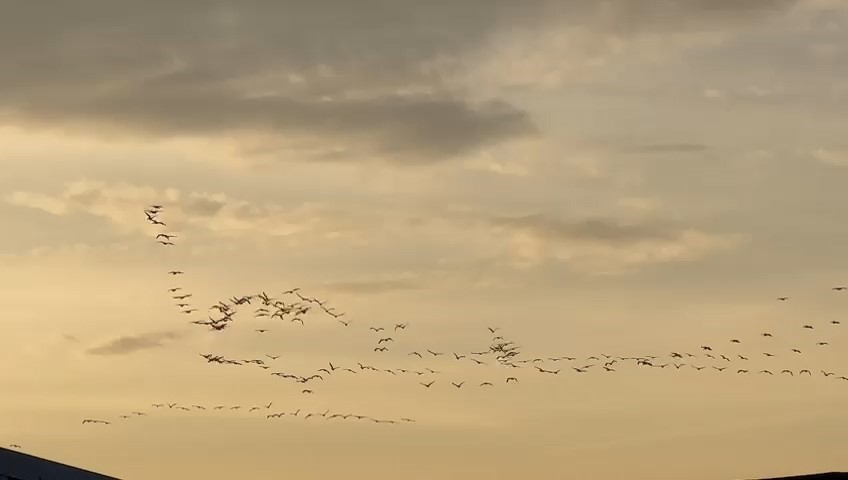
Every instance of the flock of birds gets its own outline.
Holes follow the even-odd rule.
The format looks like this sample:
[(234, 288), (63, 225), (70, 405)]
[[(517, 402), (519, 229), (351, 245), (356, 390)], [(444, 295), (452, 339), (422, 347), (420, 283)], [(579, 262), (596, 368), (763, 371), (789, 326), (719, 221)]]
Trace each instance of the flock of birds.
[[(515, 340), (506, 337), (499, 327), (487, 326), (488, 342), (476, 349), (461, 352), (443, 351), (433, 348), (402, 351), (407, 360), (403, 368), (370, 362), (342, 365), (331, 362), (313, 371), (299, 372), (275, 367), (280, 355), (267, 354), (262, 358), (229, 358), (219, 353), (199, 353), (207, 364), (260, 369), (272, 377), (295, 384), (303, 395), (313, 395), (319, 386), (340, 375), (390, 375), (397, 378), (412, 378), (425, 390), (440, 387), (455, 390), (474, 388), (493, 388), (497, 385), (518, 385), (522, 377), (529, 374), (550, 376), (594, 373), (612, 374), (626, 368), (638, 368), (726, 372), (738, 375), (795, 376), (818, 376), (832, 380), (848, 381), (847, 375), (819, 368), (785, 368), (776, 362), (789, 356), (802, 356), (808, 348), (829, 348), (828, 331), (842, 326), (840, 320), (832, 320), (823, 325), (798, 324), (799, 335), (792, 338), (795, 345), (789, 348), (767, 343), (776, 337), (772, 332), (761, 332), (760, 351), (754, 352), (743, 348), (747, 343), (738, 338), (727, 338), (722, 349), (717, 345), (692, 346), (691, 351), (675, 351), (662, 355), (621, 356), (602, 353), (586, 357), (568, 356), (526, 356)], [(232, 327), (239, 316), (247, 309), (257, 321), (267, 321), (269, 326), (253, 329), (258, 336), (270, 332), (274, 321), (305, 326), (315, 313), (343, 327), (351, 327), (353, 322), (326, 301), (306, 295), (300, 288), (292, 288), (274, 296), (263, 292), (233, 296), (209, 306), (204, 318), (190, 320), (191, 324), (204, 327), (213, 334), (219, 334)], [(302, 411), (272, 411), (273, 402), (262, 405), (206, 405), (164, 402), (150, 405), (155, 409), (184, 413), (242, 411), (263, 415), (269, 420), (282, 418), (359, 420), (381, 424), (410, 424), (416, 421), (407, 417), (391, 419), (357, 413)], [(407, 322), (366, 326), (374, 338), (372, 353), (382, 355), (395, 350), (410, 326)], [(463, 378), (451, 378), (428, 361), (464, 362), (470, 366), (479, 367), (484, 377), (473, 381)], [(193, 294), (174, 284), (166, 288), (181, 315), (196, 315), (200, 310), (192, 304)], [(90, 418), (82, 420), (83, 425), (110, 425), (114, 422), (146, 417), (150, 414), (140, 409), (118, 416), (117, 420)], [(158, 216), (163, 212), (163, 205), (152, 205), (143, 211), (148, 222), (155, 227), (168, 227)], [(159, 231), (153, 239), (164, 247), (175, 247), (178, 235)], [(185, 274), (181, 269), (167, 270), (169, 277), (177, 278)], [(832, 291), (845, 293), (847, 286), (834, 286)], [(753, 361), (755, 357), (768, 363), (764, 366)], [(785, 302), (790, 298), (781, 295), (776, 301)], [(419, 366), (409, 367), (410, 362)]]

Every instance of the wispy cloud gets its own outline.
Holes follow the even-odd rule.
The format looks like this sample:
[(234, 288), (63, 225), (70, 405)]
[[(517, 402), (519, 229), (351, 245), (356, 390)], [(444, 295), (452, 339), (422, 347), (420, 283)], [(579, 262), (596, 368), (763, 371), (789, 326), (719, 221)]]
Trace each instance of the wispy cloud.
[(822, 148), (818, 148), (809, 153), (813, 158), (822, 164), (839, 167), (848, 167), (848, 152), (841, 152)]
[(709, 151), (710, 147), (701, 144), (689, 143), (672, 143), (668, 144), (655, 144), (638, 146), (627, 148), (623, 150), (624, 153), (643, 154), (663, 154), (686, 153), (695, 153)]
[(169, 341), (178, 339), (181, 336), (175, 332), (155, 332), (136, 335), (125, 336), (121, 336), (95, 347), (89, 348), (86, 352), (93, 355), (124, 355), (140, 351), (162, 347)]
[(394, 278), (384, 278), (366, 279), (349, 281), (333, 282), (325, 284), (323, 288), (342, 293), (361, 294), (365, 295), (386, 293), (394, 291), (407, 290), (415, 290), (425, 288), (425, 286), (421, 279), (411, 276), (406, 277)]
[(189, 227), (216, 234), (229, 236), (251, 233), (272, 236), (286, 236), (307, 231), (313, 231), (342, 236), (346, 230), (354, 229), (356, 225), (337, 212), (317, 205), (306, 204), (293, 208), (285, 208), (279, 205), (254, 203), (219, 193), (195, 192), (186, 193), (173, 189), (161, 189), (124, 183), (109, 183), (86, 180), (79, 180), (67, 183), (62, 191), (56, 194), (45, 194), (36, 192), (18, 191), (6, 196), (6, 202), (16, 206), (41, 210), (57, 216), (82, 213), (106, 219), (124, 232), (146, 232), (147, 225), (141, 210), (151, 203), (162, 202), (167, 203), (167, 211), (163, 217), (169, 228), (178, 231)]
[(509, 235), (514, 265), (525, 268), (535, 266), (546, 261), (560, 262), (577, 271), (592, 274), (623, 274), (648, 265), (697, 260), (715, 252), (736, 247), (748, 240), (745, 234), (710, 233), (674, 222), (652, 221), (627, 222), (606, 218), (593, 218), (574, 220), (563, 220), (539, 214), (522, 216), (504, 217), (493, 217), (489, 221), (494, 228)]

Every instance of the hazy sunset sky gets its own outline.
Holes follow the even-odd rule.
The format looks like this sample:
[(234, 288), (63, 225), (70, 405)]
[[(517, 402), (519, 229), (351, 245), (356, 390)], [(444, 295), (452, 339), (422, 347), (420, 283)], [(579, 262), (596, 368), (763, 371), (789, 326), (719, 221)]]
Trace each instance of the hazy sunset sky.
[[(0, 326), (0, 441), (29, 453), (130, 480), (269, 478), (377, 480), (472, 479), (732, 479), (848, 469), (848, 382), (821, 375), (820, 370), (848, 376), (848, 292), (831, 289), (848, 283), (848, 0), (223, 0), (69, 1), (7, 0), (0, 9), (0, 277), (3, 304)], [(455, 360), (450, 353), (486, 349), (492, 337), (487, 326), (521, 346), (522, 358), (597, 355), (632, 356), (692, 352), (706, 369), (644, 368), (631, 364), (579, 375), (568, 361), (541, 363), (559, 374)], [(348, 328), (328, 316), (308, 315), (305, 325), (251, 317), (255, 305), (242, 308), (231, 328), (218, 333), (190, 323), (219, 300), (264, 291), (274, 297), (295, 286), (346, 313)], [(428, 376), (335, 373), (303, 395), (302, 385), (268, 375), (274, 371), (313, 372), (329, 363), (441, 371), (431, 389), (418, 384)], [(356, 413), (383, 418), (414, 417), (415, 423), (392, 425), (336, 420), (269, 419), (247, 408), (271, 403), (275, 411)], [(205, 363), (200, 352), (243, 360), (281, 354), (270, 370)], [(373, 352), (378, 336), (367, 327), (409, 323), (385, 352)], [(178, 285), (191, 294), (197, 317), (179, 313), (166, 289)], [(700, 355), (702, 344), (735, 358), (722, 373)], [(142, 210), (154, 202), (164, 205), (165, 231), (147, 223)], [(205, 404), (209, 411), (175, 412), (151, 407), (151, 403)], [(160, 246), (152, 238), (160, 231), (178, 234), (175, 246)], [(428, 348), (448, 355), (418, 359), (407, 353)], [(80, 425), (84, 418), (107, 418), (113, 425)], [(211, 412), (212, 405), (244, 405), (243, 410)], [(133, 410), (148, 417), (118, 419)]]

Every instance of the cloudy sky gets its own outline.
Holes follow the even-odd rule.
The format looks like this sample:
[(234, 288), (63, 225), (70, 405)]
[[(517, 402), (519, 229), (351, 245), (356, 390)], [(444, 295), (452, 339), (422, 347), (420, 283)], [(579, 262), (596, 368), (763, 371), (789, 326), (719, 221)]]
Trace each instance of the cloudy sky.
[[(824, 369), (848, 376), (848, 293), (830, 289), (848, 282), (846, 186), (848, 182), (848, 3), (841, 0), (373, 0), (115, 1), (46, 2), (10, 0), (0, 16), (0, 272), (3, 297), (0, 441), (39, 455), (128, 479), (241, 478), (287, 474), (304, 479), (561, 478), (716, 479), (845, 469), (848, 385), (817, 373)], [(719, 373), (705, 357), (688, 360), (706, 370), (624, 367), (578, 375), (567, 362), (544, 364), (558, 375), (407, 355), (412, 350), (467, 352), (489, 345), (489, 325), (521, 346), (525, 356), (660, 355), (712, 345), (717, 352), (746, 356)], [(176, 309), (166, 289), (179, 284), (204, 318), (208, 306), (231, 296), (299, 288), (344, 312), (351, 326), (311, 313), (305, 324), (254, 319), (247, 307), (230, 330), (211, 334)], [(385, 368), (438, 369), (437, 384), (425, 391), (416, 376), (336, 375), (309, 394), (256, 368), (207, 365), (199, 352), (246, 360), (279, 353), (273, 370), (300, 371), (361, 362)], [(353, 412), (384, 418), (412, 417), (415, 425), (385, 425), (291, 419), (273, 420), (245, 411), (170, 413), (152, 408), (151, 403), (273, 405), (273, 410)], [(141, 210), (158, 202), (176, 246), (158, 246)], [(367, 327), (410, 323), (387, 352), (373, 352), (376, 337)], [(765, 369), (813, 370), (811, 378), (753, 375)], [(79, 425), (83, 418), (113, 419), (110, 427)], [(129, 411), (149, 412), (149, 418), (117, 420)], [(502, 383), (514, 373), (521, 385)]]

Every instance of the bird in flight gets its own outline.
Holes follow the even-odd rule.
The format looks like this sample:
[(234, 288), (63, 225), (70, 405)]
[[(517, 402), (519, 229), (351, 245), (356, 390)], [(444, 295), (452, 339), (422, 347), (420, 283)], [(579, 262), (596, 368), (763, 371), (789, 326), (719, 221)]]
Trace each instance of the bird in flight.
[(421, 385), (427, 388), (429, 388), (434, 384), (435, 380), (434, 380), (427, 383), (419, 382)]
[(844, 286), (835, 286), (837, 287), (833, 287), (832, 290), (837, 291), (844, 291), (848, 290), (848, 287)]
[(107, 421), (102, 420), (90, 419), (86, 419), (82, 421), (82, 424), (88, 424), (86, 423), (95, 424), (102, 424), (109, 425), (112, 423)]
[(777, 297), (777, 300), (780, 301), (784, 301), (788, 300), (788, 297)]
[(173, 275), (177, 275), (184, 274), (184, 272), (175, 270), (176, 271), (169, 271), (168, 274)]

